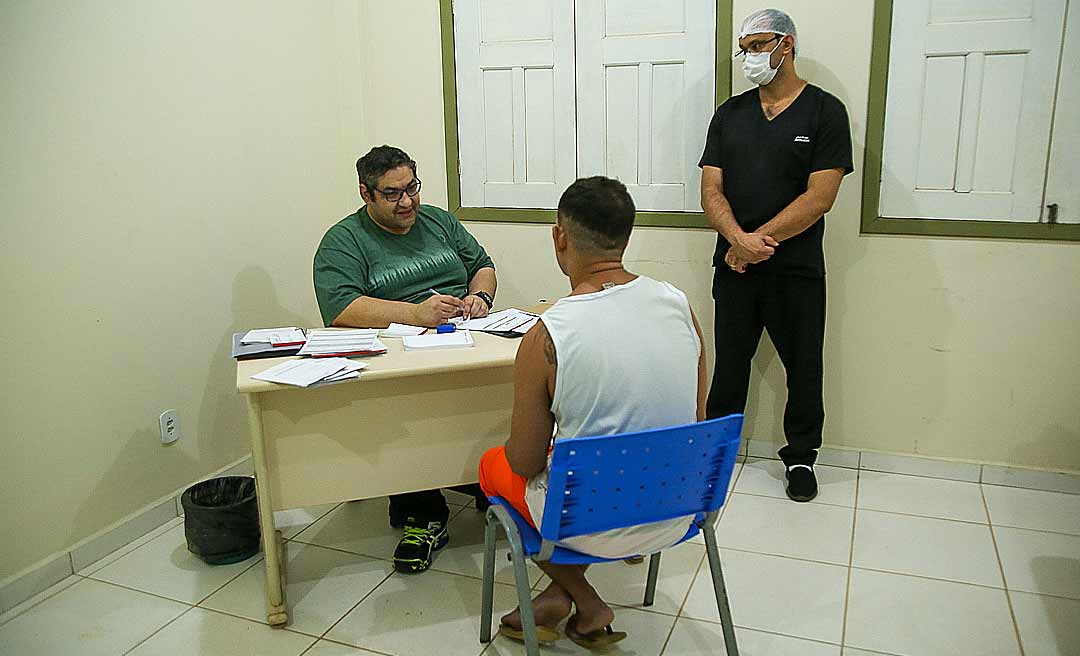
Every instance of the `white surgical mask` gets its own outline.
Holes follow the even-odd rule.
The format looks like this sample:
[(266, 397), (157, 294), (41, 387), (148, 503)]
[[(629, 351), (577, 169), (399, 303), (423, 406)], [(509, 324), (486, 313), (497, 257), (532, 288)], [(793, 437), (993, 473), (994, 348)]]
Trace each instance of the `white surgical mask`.
[(748, 80), (758, 85), (763, 86), (768, 85), (774, 78), (777, 73), (779, 67), (783, 62), (783, 58), (776, 69), (772, 68), (770, 64), (771, 56), (780, 45), (782, 39), (771, 51), (758, 53), (746, 53), (744, 56), (743, 71)]

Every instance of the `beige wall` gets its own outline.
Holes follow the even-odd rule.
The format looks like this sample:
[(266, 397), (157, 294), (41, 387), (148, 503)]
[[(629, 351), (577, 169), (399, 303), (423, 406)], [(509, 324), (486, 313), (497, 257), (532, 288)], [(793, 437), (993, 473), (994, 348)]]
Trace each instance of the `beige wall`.
[[(356, 206), (353, 159), (373, 143), (399, 144), (420, 161), (425, 203), (446, 204), (437, 2), (230, 3), (86, 2), (4, 4), (0, 10), (6, 36), (0, 43), (0, 124), (4, 129), (0, 296), (7, 332), (0, 418), (0, 523), (14, 536), (0, 545), (0, 579), (246, 453), (245, 428), (228, 355), (228, 336), (242, 327), (317, 323), (310, 281), (310, 257), (324, 228)], [(853, 118), (858, 172), (847, 179), (828, 224), (829, 314), (826, 351), (827, 443), (872, 449), (1079, 470), (1080, 262), (1075, 245), (859, 236), (858, 226), (871, 2), (848, 0), (814, 13), (811, 0), (787, 3), (803, 32), (800, 71), (844, 100)], [(500, 304), (522, 304), (565, 292), (543, 226), (469, 224), (500, 266)], [(635, 232), (628, 260), (637, 272), (668, 279), (688, 292), (708, 331), (711, 235), (704, 231), (645, 229)], [(757, 358), (747, 434), (760, 439), (779, 435), (783, 393), (782, 367), (767, 346)], [(169, 448), (158, 444), (157, 415), (166, 408), (179, 409), (185, 438)], [(737, 1), (737, 17), (752, 8)]]
[[(361, 136), (357, 18), (349, 3), (111, 1), (3, 3), (0, 9), (0, 77), (3, 174), (0, 298), (5, 334), (0, 443), (0, 521), (6, 537), (0, 544), (0, 579), (95, 532), (149, 502), (247, 453), (246, 423), (229, 356), (230, 332), (258, 325), (313, 324), (318, 317), (311, 289), (310, 257), (327, 224), (356, 207), (352, 161), (366, 142)], [(159, 443), (157, 415), (169, 407), (179, 410), (184, 438), (168, 448)]]
[[(859, 231), (873, 3), (869, 0), (834, 1), (824, 13), (813, 0), (783, 2), (801, 30), (799, 72), (845, 101), (853, 125), (856, 172), (845, 180), (833, 212), (827, 218), (828, 315), (826, 349), (826, 443), (866, 449), (1070, 470), (1080, 470), (1080, 245), (1058, 243), (864, 236)], [(446, 203), (437, 2), (369, 9), (368, 47), (393, 59), (395, 67), (370, 71), (367, 107), (379, 107), (368, 128), (375, 139), (399, 140), (421, 164), (427, 202)], [(500, 265), (500, 303), (525, 303), (567, 290), (551, 256), (546, 227), (473, 223), (469, 226)], [(686, 290), (707, 331), (713, 312), (709, 289), (713, 235), (697, 230), (638, 229), (627, 257), (632, 270), (666, 279)], [(767, 339), (755, 362), (748, 412), (747, 435), (758, 440), (780, 437), (784, 394), (783, 368)], [(758, 3), (735, 2), (735, 29)], [(749, 88), (740, 71), (735, 70), (736, 92)], [(414, 72), (408, 80), (395, 79), (393, 70)], [(378, 29), (398, 16), (396, 31)]]

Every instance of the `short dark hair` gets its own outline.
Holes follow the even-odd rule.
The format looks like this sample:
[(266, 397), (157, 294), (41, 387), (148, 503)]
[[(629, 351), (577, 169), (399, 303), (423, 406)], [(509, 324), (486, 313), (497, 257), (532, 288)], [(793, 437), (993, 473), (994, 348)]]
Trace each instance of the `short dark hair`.
[(560, 222), (565, 219), (568, 224), (567, 228), (576, 245), (593, 251), (608, 251), (621, 250), (626, 247), (633, 227), (636, 209), (633, 201), (624, 184), (617, 180), (601, 176), (577, 179), (564, 191), (558, 204), (557, 217)]
[(415, 177), (416, 173), (416, 163), (402, 150), (393, 146), (383, 145), (372, 148), (367, 154), (357, 159), (356, 166), (359, 184), (363, 184), (370, 191), (375, 189), (380, 178), (387, 172), (402, 166), (409, 166)]

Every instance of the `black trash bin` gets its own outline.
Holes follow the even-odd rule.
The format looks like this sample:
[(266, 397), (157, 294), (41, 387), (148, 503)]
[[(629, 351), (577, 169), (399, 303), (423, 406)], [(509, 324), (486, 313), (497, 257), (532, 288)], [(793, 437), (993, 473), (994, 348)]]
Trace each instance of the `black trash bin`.
[(212, 479), (195, 484), (183, 493), (181, 500), (185, 516), (185, 532), (188, 549), (208, 564), (221, 565), (242, 561), (256, 554), (260, 545), (260, 536), (255, 479), (249, 476), (229, 476)]

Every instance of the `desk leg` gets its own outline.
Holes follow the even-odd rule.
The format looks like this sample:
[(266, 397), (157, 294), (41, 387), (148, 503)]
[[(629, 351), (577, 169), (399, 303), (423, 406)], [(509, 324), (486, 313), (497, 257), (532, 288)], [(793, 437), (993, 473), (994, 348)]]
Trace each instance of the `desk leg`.
[(260, 400), (256, 393), (246, 394), (249, 426), (252, 440), (252, 453), (257, 489), (257, 496), (262, 545), (266, 570), (266, 580), (267, 622), (274, 627), (283, 627), (288, 621), (288, 616), (285, 597), (284, 541), (274, 525), (273, 509), (264, 439)]

